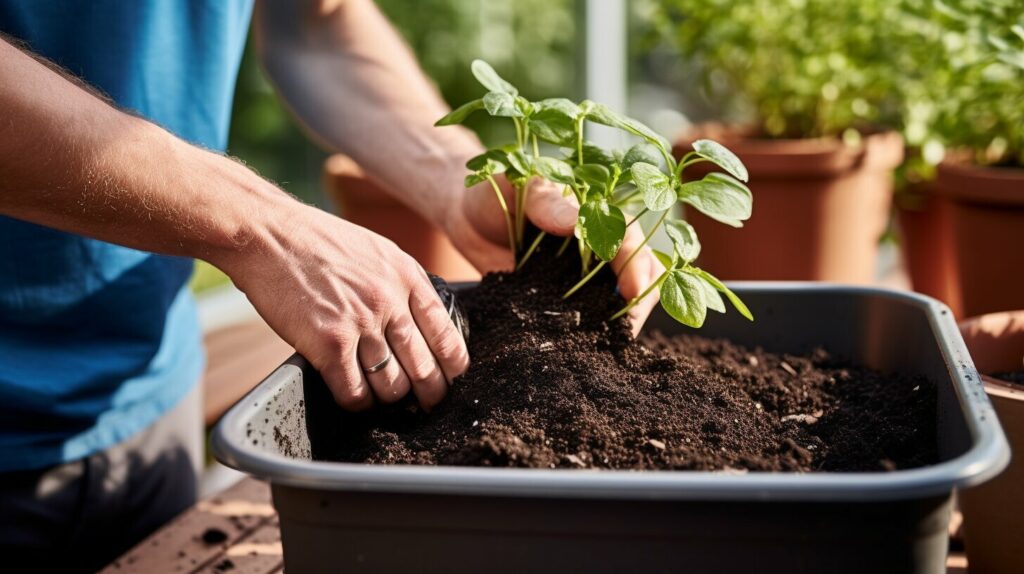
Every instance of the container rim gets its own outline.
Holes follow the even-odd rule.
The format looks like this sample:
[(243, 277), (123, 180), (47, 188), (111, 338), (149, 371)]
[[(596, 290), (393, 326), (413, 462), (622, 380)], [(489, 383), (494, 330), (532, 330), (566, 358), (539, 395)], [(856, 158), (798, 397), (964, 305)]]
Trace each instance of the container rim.
[(953, 316), (946, 305), (925, 295), (885, 288), (809, 282), (729, 282), (736, 291), (786, 292), (807, 291), (822, 293), (873, 295), (905, 301), (925, 311), (950, 374), (973, 445), (965, 453), (936, 465), (892, 472), (822, 473), (717, 472), (709, 471), (649, 471), (534, 469), (401, 465), (377, 465), (299, 460), (260, 450), (246, 441), (232, 441), (231, 436), (244, 436), (246, 414), (244, 406), (252, 402), (263, 404), (300, 373), (306, 361), (295, 354), (229, 410), (212, 431), (213, 455), (225, 465), (277, 484), (315, 489), (377, 492), (551, 498), (645, 500), (788, 501), (873, 501), (907, 499), (948, 494), (951, 489), (970, 487), (994, 477), (1006, 467), (1010, 459), (1010, 449)]

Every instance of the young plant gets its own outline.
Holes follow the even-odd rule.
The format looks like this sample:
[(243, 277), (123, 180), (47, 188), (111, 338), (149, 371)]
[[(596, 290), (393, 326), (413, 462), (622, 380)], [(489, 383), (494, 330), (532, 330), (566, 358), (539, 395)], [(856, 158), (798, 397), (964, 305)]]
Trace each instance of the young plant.
[[(581, 205), (574, 233), (582, 264), (580, 281), (563, 295), (568, 299), (617, 255), (628, 228), (649, 212), (658, 214), (656, 222), (645, 234), (641, 245), (624, 261), (623, 269), (663, 225), (673, 244), (673, 254), (656, 253), (667, 270), (638, 297), (628, 302), (613, 318), (621, 317), (654, 289), (662, 288), (661, 304), (672, 317), (689, 326), (701, 327), (709, 308), (723, 313), (726, 307), (719, 293), (724, 293), (740, 313), (752, 321), (752, 316), (742, 301), (714, 276), (692, 265), (701, 248), (695, 232), (687, 222), (671, 217), (678, 204), (685, 204), (724, 224), (740, 228), (752, 213), (752, 194), (745, 184), (749, 174), (740, 160), (729, 149), (711, 140), (698, 140), (679, 163), (673, 158), (668, 141), (647, 126), (588, 99), (578, 104), (562, 97), (530, 102), (481, 59), (472, 63), (472, 73), (488, 91), (484, 96), (466, 103), (436, 122), (440, 126), (458, 124), (477, 111), (486, 111), (490, 116), (509, 119), (515, 127), (516, 143), (487, 150), (468, 162), (467, 188), (486, 182), (497, 198), (505, 216), (510, 245), (519, 269), (530, 258), (545, 235), (540, 232), (529, 246), (523, 245), (527, 182), (536, 175), (565, 186)], [(584, 139), (585, 122), (617, 128), (643, 140), (624, 152), (605, 150)], [(684, 169), (700, 162), (712, 162), (725, 172), (712, 172), (699, 181), (683, 182)], [(513, 187), (514, 210), (508, 206), (496, 177), (502, 174)], [(562, 153), (557, 157), (542, 154), (540, 142), (544, 142)], [(568, 237), (559, 256), (574, 238)]]

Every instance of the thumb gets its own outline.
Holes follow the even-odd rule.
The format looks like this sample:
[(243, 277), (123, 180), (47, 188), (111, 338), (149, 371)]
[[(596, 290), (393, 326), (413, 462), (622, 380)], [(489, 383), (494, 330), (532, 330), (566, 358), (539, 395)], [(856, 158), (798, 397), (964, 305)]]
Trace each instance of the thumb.
[(532, 223), (542, 230), (553, 235), (564, 236), (572, 234), (574, 230), (580, 206), (572, 193), (565, 195), (565, 187), (541, 178), (532, 178), (528, 184), (526, 202), (526, 214)]

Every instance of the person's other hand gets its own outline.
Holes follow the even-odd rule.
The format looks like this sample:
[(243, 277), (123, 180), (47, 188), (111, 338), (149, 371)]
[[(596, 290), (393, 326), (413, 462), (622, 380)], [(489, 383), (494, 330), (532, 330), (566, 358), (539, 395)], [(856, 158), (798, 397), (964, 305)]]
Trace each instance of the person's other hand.
[[(514, 261), (509, 247), (505, 219), (493, 191), (486, 182), (462, 192), (457, 196), (459, 203), (449, 210), (443, 226), (454, 244), (472, 264), (482, 272), (512, 269)], [(553, 235), (568, 236), (574, 232), (579, 206), (573, 194), (564, 195), (562, 186), (536, 177), (530, 182), (527, 194), (526, 213), (529, 220), (540, 229)], [(665, 270), (646, 245), (623, 271), (623, 264), (644, 240), (640, 225), (634, 224), (628, 229), (621, 248), (610, 265), (617, 274), (620, 294), (627, 301), (637, 296)], [(642, 301), (631, 309), (629, 314), (634, 335), (638, 333), (658, 300), (658, 291), (654, 290)], [(514, 210), (513, 189), (502, 177), (500, 181), (509, 208)]]
[[(279, 227), (270, 229), (269, 240), (259, 238), (218, 264), (247, 296), (267, 323), (321, 373), (337, 402), (348, 410), (364, 410), (377, 401), (384, 403), (396, 402), (412, 390), (421, 406), (428, 410), (443, 398), (452, 379), (464, 372), (468, 365), (467, 347), (420, 265), (389, 240), (318, 209), (294, 202), (296, 208)], [(382, 369), (369, 373), (365, 371), (393, 356)]]

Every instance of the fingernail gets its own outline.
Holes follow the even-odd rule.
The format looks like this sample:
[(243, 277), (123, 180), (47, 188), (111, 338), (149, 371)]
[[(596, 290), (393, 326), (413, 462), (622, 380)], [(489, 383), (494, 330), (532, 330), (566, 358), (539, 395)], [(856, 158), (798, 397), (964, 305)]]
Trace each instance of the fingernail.
[(577, 220), (578, 210), (571, 205), (563, 204), (556, 209), (553, 215), (556, 224), (565, 228), (570, 228), (574, 226)]

